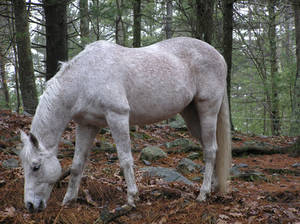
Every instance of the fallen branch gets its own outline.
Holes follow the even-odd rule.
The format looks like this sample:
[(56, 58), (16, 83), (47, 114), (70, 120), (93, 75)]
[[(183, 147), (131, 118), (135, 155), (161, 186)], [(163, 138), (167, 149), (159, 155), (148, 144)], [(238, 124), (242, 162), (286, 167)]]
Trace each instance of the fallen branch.
[(246, 146), (248, 147), (234, 148), (232, 150), (232, 156), (237, 157), (239, 157), (251, 154), (256, 155), (266, 155), (279, 154), (283, 154), (290, 153), (290, 151), (285, 148), (271, 149), (267, 149), (262, 147), (250, 146)]
[(114, 209), (113, 212), (109, 212), (107, 208), (105, 208), (101, 211), (100, 216), (94, 223), (94, 224), (101, 223), (106, 224), (111, 222), (115, 220), (115, 219), (125, 215), (129, 213), (134, 207), (131, 206), (127, 204), (119, 208)]
[(141, 191), (141, 195), (149, 194), (149, 193), (157, 191), (159, 193), (155, 195), (153, 195), (158, 197), (162, 195), (163, 196), (165, 196), (175, 198), (184, 198), (190, 200), (194, 200), (195, 198), (194, 194), (181, 191), (181, 190), (164, 186), (156, 186), (149, 189)]

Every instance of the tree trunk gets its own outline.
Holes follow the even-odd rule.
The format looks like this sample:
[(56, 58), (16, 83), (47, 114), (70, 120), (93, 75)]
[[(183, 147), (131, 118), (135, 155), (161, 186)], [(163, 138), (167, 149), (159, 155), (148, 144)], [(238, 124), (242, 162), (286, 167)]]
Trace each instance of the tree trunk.
[(35, 81), (33, 66), (31, 51), (29, 30), (28, 19), (26, 8), (26, 4), (25, 0), (14, 0), (13, 5), (15, 17), (16, 35), (16, 39), (18, 55), (19, 67), (19, 73), (21, 93), (23, 102), (24, 111), (34, 115), (38, 102)]
[(5, 66), (6, 62), (4, 57), (2, 53), (2, 51), (0, 48), (0, 73), (1, 83), (5, 99), (5, 107), (9, 109), (10, 107), (10, 101), (8, 88), (7, 84), (6, 75)]
[(273, 0), (269, 0), (268, 2), (269, 22), (269, 31), (268, 31), (270, 50), (270, 63), (271, 68), (270, 72), (271, 78), (271, 119), (272, 135), (276, 135), (276, 136), (280, 135), (280, 120), (279, 107), (278, 86), (278, 80), (277, 82), (278, 74), (277, 58), (276, 35), (276, 20), (275, 7), (275, 3)]
[(124, 8), (123, 1), (124, 0), (116, 0), (117, 9), (116, 24), (116, 28), (115, 35), (116, 43), (120, 45), (125, 46), (126, 40), (125, 31), (125, 27), (124, 23), (122, 19), (122, 8)]
[(231, 115), (231, 78), (232, 58), (232, 51), (233, 37), (232, 39), (233, 31), (233, 4), (234, 0), (224, 0), (224, 6), (223, 4), (224, 9), (223, 14), (223, 54), (227, 64), (227, 91), (229, 104), (230, 116), (231, 130), (234, 130), (234, 128)]
[(213, 21), (213, 12), (215, 1), (216, 0), (205, 1), (207, 0), (196, 0), (196, 33), (193, 35), (198, 39), (203, 40), (210, 44), (212, 43), (213, 33), (214, 22)]
[(293, 106), (291, 130), (291, 134), (294, 135), (300, 135), (300, 2), (295, 0), (293, 2), (293, 3), (295, 22), (296, 43), (296, 64), (297, 62), (296, 69), (296, 76), (294, 86)]
[(166, 39), (168, 39), (172, 38), (173, 33), (172, 30), (172, 23), (173, 9), (172, 0), (167, 0), (166, 9), (166, 22), (165, 29), (166, 35)]
[(83, 47), (88, 43), (89, 32), (89, 28), (88, 13), (89, 13), (88, 8), (88, 0), (81, 0), (79, 1), (80, 15), (80, 33), (81, 43)]
[(59, 61), (67, 61), (68, 57), (67, 44), (67, 18), (66, 16), (67, 0), (43, 0), (43, 5), (45, 13), (46, 27), (46, 80), (50, 79), (55, 75), (58, 70)]
[(133, 47), (140, 47), (141, 45), (141, 0), (133, 0), (133, 23), (134, 21), (133, 28)]

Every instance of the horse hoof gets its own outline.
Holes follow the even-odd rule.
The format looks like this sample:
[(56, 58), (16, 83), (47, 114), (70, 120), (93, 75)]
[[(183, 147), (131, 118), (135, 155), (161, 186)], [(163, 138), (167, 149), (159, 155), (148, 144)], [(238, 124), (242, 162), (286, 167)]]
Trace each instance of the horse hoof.
[(202, 202), (206, 201), (206, 193), (204, 193), (200, 192), (200, 193), (196, 199), (197, 202)]
[(135, 208), (136, 207), (135, 202), (138, 202), (140, 199), (137, 193), (136, 195), (132, 195), (128, 196), (128, 205), (129, 205)]

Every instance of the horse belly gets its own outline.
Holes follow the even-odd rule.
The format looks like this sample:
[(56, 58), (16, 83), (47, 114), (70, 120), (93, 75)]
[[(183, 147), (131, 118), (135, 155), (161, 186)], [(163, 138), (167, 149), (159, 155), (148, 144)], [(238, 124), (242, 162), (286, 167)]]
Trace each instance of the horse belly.
[(133, 89), (128, 97), (128, 101), (130, 108), (130, 124), (148, 124), (160, 121), (171, 117), (180, 112), (193, 100), (194, 94), (192, 90), (190, 85), (172, 85), (164, 83), (157, 84), (152, 86), (148, 84), (149, 85), (145, 85), (141, 88)]

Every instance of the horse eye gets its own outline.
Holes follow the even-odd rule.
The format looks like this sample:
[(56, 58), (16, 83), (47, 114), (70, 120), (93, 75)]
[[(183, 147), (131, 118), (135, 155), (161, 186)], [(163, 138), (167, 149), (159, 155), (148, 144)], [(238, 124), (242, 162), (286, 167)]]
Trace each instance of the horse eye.
[(32, 168), (32, 169), (34, 172), (39, 170), (40, 166), (41, 165), (34, 165)]

